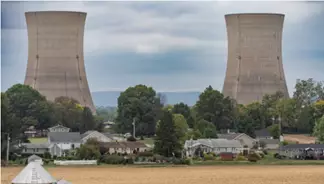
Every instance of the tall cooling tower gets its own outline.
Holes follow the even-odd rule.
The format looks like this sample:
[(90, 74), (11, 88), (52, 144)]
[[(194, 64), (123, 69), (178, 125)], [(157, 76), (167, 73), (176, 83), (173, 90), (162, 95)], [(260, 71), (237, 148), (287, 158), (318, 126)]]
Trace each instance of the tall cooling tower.
[(289, 97), (285, 79), (282, 61), (282, 34), (284, 18), (284, 15), (280, 14), (230, 14), (225, 16), (228, 40), (228, 57), (225, 81), (223, 88), (223, 92), (224, 96), (228, 96), (235, 99), (240, 104), (248, 104), (253, 102), (260, 101), (265, 94), (273, 94), (278, 91), (282, 91), (285, 97)]
[(25, 80), (25, 84), (31, 86), (52, 101), (57, 97), (64, 96), (71, 97), (79, 101), (80, 104), (88, 107), (95, 113), (95, 108), (91, 96), (87, 80), (84, 62), (83, 45), (84, 27), (85, 25), (86, 13), (78, 12), (45, 11), (45, 12), (25, 12), (28, 32), (28, 62)]

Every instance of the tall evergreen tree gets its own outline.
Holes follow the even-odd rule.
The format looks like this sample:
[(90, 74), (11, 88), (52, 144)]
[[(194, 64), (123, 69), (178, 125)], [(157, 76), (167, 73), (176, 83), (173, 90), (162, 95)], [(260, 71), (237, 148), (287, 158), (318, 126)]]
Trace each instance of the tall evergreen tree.
[(164, 110), (163, 112), (163, 116), (160, 121), (159, 121), (157, 126), (155, 143), (154, 150), (157, 153), (164, 156), (169, 157), (173, 156), (173, 154), (178, 157), (181, 155), (181, 146), (180, 141), (177, 137), (176, 132), (176, 127), (174, 122), (172, 113), (168, 110)]

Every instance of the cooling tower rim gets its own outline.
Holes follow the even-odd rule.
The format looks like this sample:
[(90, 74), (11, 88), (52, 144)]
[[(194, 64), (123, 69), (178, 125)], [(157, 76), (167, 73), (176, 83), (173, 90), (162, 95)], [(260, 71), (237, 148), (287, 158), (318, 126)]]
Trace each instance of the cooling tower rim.
[(285, 16), (285, 14), (277, 13), (233, 13), (231, 14), (225, 14), (225, 17), (232, 16), (239, 16), (243, 15), (241, 16), (250, 15), (254, 15), (259, 16), (263, 15), (268, 16)]
[(88, 14), (86, 12), (74, 11), (54, 11), (50, 10), (52, 11), (29, 11), (25, 12), (25, 14), (29, 14), (40, 13), (44, 14), (49, 13), (71, 13), (84, 14)]

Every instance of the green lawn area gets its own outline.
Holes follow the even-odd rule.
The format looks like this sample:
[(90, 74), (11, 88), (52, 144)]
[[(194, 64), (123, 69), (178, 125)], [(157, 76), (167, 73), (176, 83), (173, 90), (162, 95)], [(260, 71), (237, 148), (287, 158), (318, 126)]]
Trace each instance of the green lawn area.
[(145, 144), (153, 145), (154, 143), (154, 138), (144, 138), (144, 140), (139, 140), (139, 142), (143, 142)]
[(47, 137), (42, 137), (40, 138), (29, 138), (29, 141), (32, 143), (46, 143), (47, 141)]

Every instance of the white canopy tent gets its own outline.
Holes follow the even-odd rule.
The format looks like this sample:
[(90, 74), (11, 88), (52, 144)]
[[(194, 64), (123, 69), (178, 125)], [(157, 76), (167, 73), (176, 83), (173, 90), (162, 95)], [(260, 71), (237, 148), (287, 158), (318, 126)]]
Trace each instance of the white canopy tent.
[(72, 183), (62, 179), (58, 181), (57, 184), (72, 184)]
[(38, 163), (36, 162), (30, 162), (12, 181), (11, 183), (14, 184), (56, 184), (57, 181)]

